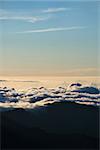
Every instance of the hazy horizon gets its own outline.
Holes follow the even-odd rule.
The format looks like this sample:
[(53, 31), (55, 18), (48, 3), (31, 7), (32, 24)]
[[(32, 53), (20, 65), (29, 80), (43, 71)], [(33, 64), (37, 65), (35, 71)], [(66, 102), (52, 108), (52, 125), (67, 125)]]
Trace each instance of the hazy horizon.
[(56, 77), (52, 76), (4, 76), (6, 77), (2, 76), (2, 78), (0, 75), (0, 87), (5, 87), (14, 88), (20, 91), (25, 90), (32, 88), (37, 88), (42, 87), (49, 88), (66, 87), (73, 83), (79, 83), (83, 85), (90, 86), (88, 85), (93, 86), (100, 87), (99, 80), (100, 82), (100, 77), (94, 76), (96, 77), (86, 77), (88, 76), (84, 77), (85, 76), (78, 77), (72, 76), (74, 77), (62, 76), (63, 77), (59, 76), (54, 76)]

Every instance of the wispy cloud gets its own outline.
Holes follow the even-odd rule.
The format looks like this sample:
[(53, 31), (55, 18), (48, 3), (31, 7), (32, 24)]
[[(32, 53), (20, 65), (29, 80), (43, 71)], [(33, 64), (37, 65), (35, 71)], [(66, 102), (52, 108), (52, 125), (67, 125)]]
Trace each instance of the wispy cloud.
[(20, 12), (15, 13), (17, 12), (10, 12), (6, 10), (2, 9), (0, 9), (0, 19), (1, 21), (5, 20), (6, 22), (6, 20), (11, 21), (11, 20), (16, 21), (22, 21), (34, 23), (40, 21), (44, 21), (49, 19), (51, 17), (48, 15), (44, 15), (46, 16), (42, 15), (44, 16), (33, 16), (32, 14), (28, 15), (26, 15), (25, 11), (24, 13)]
[(48, 8), (48, 9), (41, 11), (44, 13), (52, 13), (61, 12), (72, 9), (70, 8)]
[(39, 16), (36, 17), (24, 16), (25, 17), (21, 16), (0, 16), (0, 20), (16, 20), (29, 22), (34, 23), (39, 21), (43, 21), (49, 19), (49, 17), (37, 17)]
[[(10, 12), (4, 9), (0, 9), (0, 20), (3, 21), (8, 21), (6, 20), (10, 21), (14, 20), (12, 21), (23, 21), (33, 23), (41, 21), (49, 20), (47, 19), (51, 18), (50, 14), (49, 13), (54, 13), (59, 12), (65, 11), (71, 9), (69, 8), (47, 8), (49, 9), (42, 10), (42, 14), (43, 12), (44, 14), (43, 13), (41, 17), (41, 15), (37, 16), (32, 16), (32, 14), (28, 15), (26, 15), (25, 11), (24, 13), (20, 12), (15, 13), (17, 12)], [(48, 14), (49, 15), (45, 14), (46, 13), (48, 13)]]
[(18, 33), (24, 33), (22, 34), (27, 33), (41, 33), (50, 32), (63, 31), (67, 31), (78, 30), (86, 28), (86, 26), (74, 26), (70, 27), (64, 27), (50, 28), (43, 29), (31, 30), (27, 31), (17, 32)]

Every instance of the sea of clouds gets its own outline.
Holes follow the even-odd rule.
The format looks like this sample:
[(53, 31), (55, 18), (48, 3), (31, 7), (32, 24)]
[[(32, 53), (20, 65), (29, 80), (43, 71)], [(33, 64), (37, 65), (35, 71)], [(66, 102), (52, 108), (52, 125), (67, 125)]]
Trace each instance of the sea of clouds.
[(43, 107), (42, 108), (49, 106), (49, 104), (57, 103), (61, 103), (66, 102), (66, 103), (71, 102), (73, 102), (81, 104), (97, 106), (100, 106), (100, 89), (96, 87), (92, 86), (86, 86), (79, 83), (72, 83), (74, 84), (70, 84), (68, 87), (64, 88), (65, 87), (60, 87), (49, 89), (43, 87), (37, 88), (32, 88), (25, 90), (27, 91), (19, 92), (13, 88), (4, 87), (0, 87), (0, 109), (1, 111), (4, 110), (17, 108), (32, 109)]

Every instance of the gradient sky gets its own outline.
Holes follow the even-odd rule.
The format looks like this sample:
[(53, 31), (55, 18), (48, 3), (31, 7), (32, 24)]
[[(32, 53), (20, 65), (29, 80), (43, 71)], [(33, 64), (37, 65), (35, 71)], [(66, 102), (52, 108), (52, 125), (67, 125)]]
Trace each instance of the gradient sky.
[(66, 75), (79, 76), (81, 75), (86, 76), (97, 75), (98, 65), (98, 6), (98, 2), (71, 2), (65, 1), (59, 2), (45, 2), (47, 1), (42, 2), (36, 1), (38, 2), (30, 1), (0, 1), (0, 46), (0, 75), (63, 75), (68, 76)]

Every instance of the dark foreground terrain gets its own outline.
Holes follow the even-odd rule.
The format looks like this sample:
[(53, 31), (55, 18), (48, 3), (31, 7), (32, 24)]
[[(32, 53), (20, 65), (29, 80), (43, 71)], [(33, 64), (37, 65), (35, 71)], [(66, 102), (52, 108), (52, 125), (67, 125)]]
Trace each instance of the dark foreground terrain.
[(32, 111), (28, 111), (23, 109), (17, 109), (6, 111), (2, 111), (1, 114), (1, 149), (19, 149), (17, 148), (23, 149), (21, 148), (26, 149), (33, 148), (31, 149), (40, 148), (62, 148), (75, 149), (73, 148), (80, 149), (95, 149), (99, 150), (99, 109), (98, 107), (81, 105), (70, 102), (68, 103), (58, 103), (47, 105), (49, 106), (44, 109), (40, 109)]

